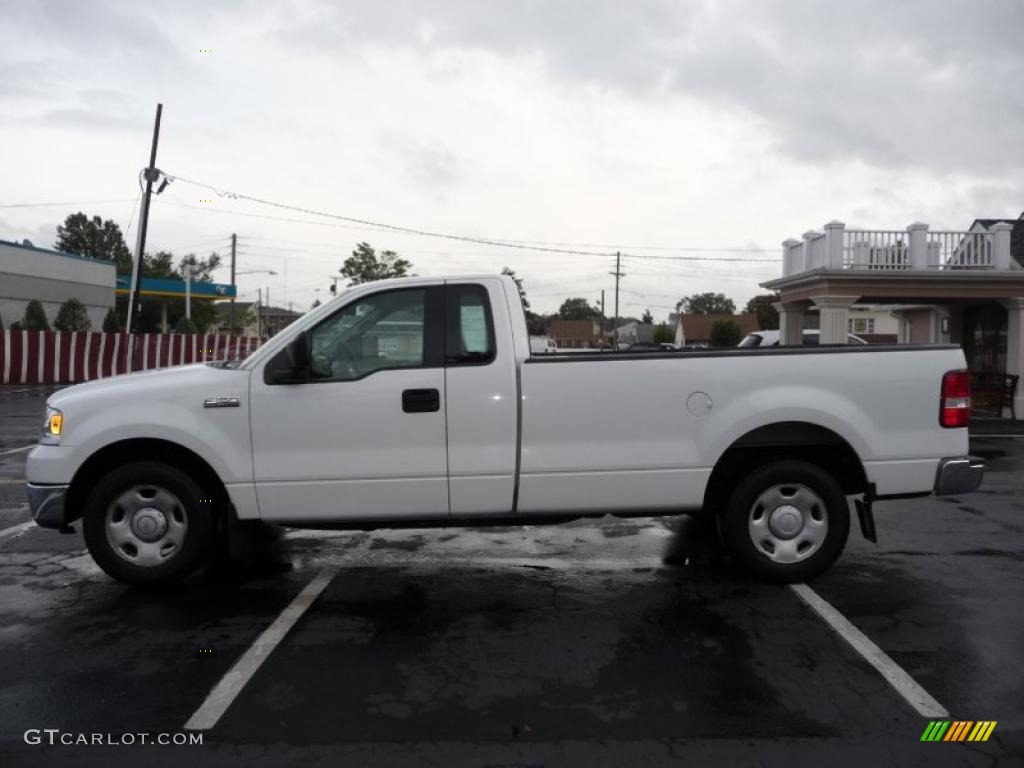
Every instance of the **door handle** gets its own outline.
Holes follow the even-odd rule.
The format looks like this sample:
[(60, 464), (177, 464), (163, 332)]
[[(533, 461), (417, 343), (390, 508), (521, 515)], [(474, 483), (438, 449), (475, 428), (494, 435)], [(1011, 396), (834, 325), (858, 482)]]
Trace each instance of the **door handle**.
[(440, 397), (438, 389), (407, 389), (402, 392), (402, 408), (405, 413), (413, 413), (436, 412), (440, 410)]

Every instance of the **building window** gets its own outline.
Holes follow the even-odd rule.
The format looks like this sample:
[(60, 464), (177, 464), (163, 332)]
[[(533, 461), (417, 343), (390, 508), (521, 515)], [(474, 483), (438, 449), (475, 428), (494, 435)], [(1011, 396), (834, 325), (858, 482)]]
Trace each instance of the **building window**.
[(850, 318), (848, 321), (848, 329), (850, 333), (863, 334), (875, 334), (875, 318)]

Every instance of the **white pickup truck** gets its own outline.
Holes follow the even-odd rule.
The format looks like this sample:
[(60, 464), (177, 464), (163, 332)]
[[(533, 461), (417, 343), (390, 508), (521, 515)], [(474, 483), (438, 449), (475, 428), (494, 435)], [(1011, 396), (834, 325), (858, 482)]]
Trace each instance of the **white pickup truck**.
[(982, 481), (983, 465), (968, 455), (969, 382), (961, 349), (953, 346), (828, 346), (532, 356), (517, 287), (509, 278), (486, 276), (441, 279), (414, 278), (358, 285), (298, 320), (245, 360), (188, 366), (111, 378), (66, 388), (50, 397), (41, 442), (28, 456), (26, 473), (31, 511), (38, 525), (66, 530), (80, 517), (90, 554), (109, 575), (129, 583), (153, 583), (181, 579), (201, 567), (227, 531), (247, 520), (337, 528), (421, 527), (438, 525), (535, 524), (610, 514), (623, 517), (689, 513), (713, 516), (727, 550), (738, 563), (765, 579), (808, 580), (831, 565), (844, 547), (850, 526), (849, 497), (855, 497), (865, 535), (873, 537), (872, 500), (974, 491)]

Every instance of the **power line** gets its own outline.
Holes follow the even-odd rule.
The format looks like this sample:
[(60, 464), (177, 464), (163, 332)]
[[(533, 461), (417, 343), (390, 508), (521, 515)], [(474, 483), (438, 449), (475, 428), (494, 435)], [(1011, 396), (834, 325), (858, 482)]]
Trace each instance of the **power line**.
[(96, 204), (113, 203), (133, 202), (134, 198), (122, 198), (118, 199), (93, 200), (85, 201), (67, 201), (39, 203), (0, 204), (0, 208), (20, 208), (43, 207), (61, 206), (66, 205), (72, 206)]
[[(608, 252), (560, 248), (545, 245), (529, 244), (531, 241), (520, 241), (495, 238), (478, 237), (433, 231), (338, 214), (272, 201), (222, 189), (210, 184), (168, 174), (168, 178), (210, 190), (220, 197), (243, 200), (259, 204), (310, 215), (322, 217), (375, 228), (379, 231), (389, 231), (460, 242), (467, 242), (497, 247), (531, 251), (572, 255), (607, 256)], [(688, 250), (714, 252), (770, 252), (764, 249), (704, 249), (692, 248)], [(701, 260), (697, 257), (658, 257), (647, 255), (634, 258), (668, 258)], [(681, 248), (674, 248), (670, 250), (684, 250)], [(651, 248), (651, 246), (641, 246), (641, 248)], [(537, 244), (544, 241), (532, 241)], [(733, 259), (720, 259), (724, 261)]]
[(753, 263), (777, 263), (782, 261), (782, 259), (766, 259), (739, 257), (710, 257), (706, 258), (691, 256), (652, 255), (648, 254), (639, 255), (635, 254), (623, 254), (624, 258), (648, 260), (694, 261), (746, 262)]
[(574, 250), (536, 246), (531, 246), (491, 239), (437, 232), (337, 214), (267, 200), (239, 193), (222, 190), (212, 185), (168, 174), (168, 178), (211, 190), (220, 197), (244, 200), (281, 209), (323, 217), (376, 228), (380, 230), (390, 231), (461, 242), (467, 242), (523, 250), (574, 255), (605, 256), (604, 252)]

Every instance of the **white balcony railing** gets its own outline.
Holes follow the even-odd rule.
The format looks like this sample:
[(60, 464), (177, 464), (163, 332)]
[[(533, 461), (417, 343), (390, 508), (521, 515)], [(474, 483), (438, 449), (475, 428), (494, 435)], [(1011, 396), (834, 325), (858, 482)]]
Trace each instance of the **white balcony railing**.
[(788, 240), (783, 243), (783, 275), (791, 275), (815, 269), (882, 271), (925, 270), (1004, 270), (1016, 267), (1010, 256), (1010, 235), (1012, 224), (996, 223), (989, 230), (973, 231), (929, 231), (926, 224), (916, 223), (903, 230), (848, 230), (841, 222), (833, 221), (826, 225), (823, 232), (809, 231), (799, 240)]

